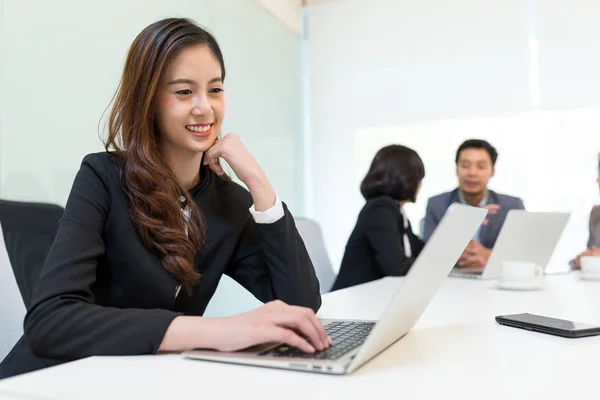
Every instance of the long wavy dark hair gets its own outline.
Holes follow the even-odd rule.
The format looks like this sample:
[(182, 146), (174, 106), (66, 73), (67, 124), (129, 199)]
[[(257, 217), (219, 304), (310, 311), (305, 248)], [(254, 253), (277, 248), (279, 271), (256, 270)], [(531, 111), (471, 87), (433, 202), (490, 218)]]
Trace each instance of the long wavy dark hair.
[[(129, 199), (131, 217), (145, 245), (157, 252), (161, 259), (162, 265), (189, 295), (202, 275), (194, 269), (194, 256), (205, 244), (205, 223), (202, 214), (185, 189), (180, 186), (173, 172), (159, 150), (160, 136), (155, 119), (156, 94), (163, 74), (171, 61), (184, 49), (197, 46), (207, 46), (221, 65), (221, 79), (225, 79), (224, 60), (218, 44), (213, 36), (189, 19), (170, 18), (158, 21), (148, 26), (136, 37), (129, 50), (120, 83), (114, 97), (108, 123), (108, 137), (105, 142), (106, 151), (116, 155), (121, 161), (125, 190)], [(179, 199), (183, 194), (191, 211), (188, 219), (183, 216)]]

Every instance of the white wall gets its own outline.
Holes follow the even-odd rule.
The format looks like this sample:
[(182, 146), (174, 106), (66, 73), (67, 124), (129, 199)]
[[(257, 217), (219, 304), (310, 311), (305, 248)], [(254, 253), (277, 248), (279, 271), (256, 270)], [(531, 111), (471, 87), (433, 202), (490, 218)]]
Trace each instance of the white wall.
[(298, 214), (303, 211), (301, 153), (300, 36), (252, 0), (173, 0), (84, 1), (70, 0), (3, 0), (0, 51), (0, 196), (6, 198), (65, 203), (75, 174), (85, 153), (103, 150), (98, 134), (98, 123), (116, 88), (128, 47), (141, 29), (158, 19), (173, 16), (191, 17), (213, 32), (223, 48), (227, 70), (224, 132), (233, 131), (239, 135), (265, 169), (282, 199)]
[(559, 265), (585, 246), (586, 221), (590, 207), (597, 200), (596, 169), (599, 150), (600, 84), (600, 26), (596, 22), (600, 14), (600, 3), (589, 0), (562, 1), (490, 0), (423, 0), (418, 2), (394, 0), (349, 0), (308, 7), (308, 21), (311, 107), (312, 179), (315, 194), (306, 203), (323, 227), (328, 249), (335, 267), (339, 266), (347, 238), (364, 203), (358, 187), (376, 150), (393, 142), (415, 147), (424, 160), (427, 173), (420, 199), (407, 210), (416, 230), (429, 196), (455, 187), (454, 153), (461, 140), (472, 137), (486, 138), (498, 147), (500, 154), (496, 176), (490, 184), (493, 189), (522, 197), (529, 211), (573, 211), (573, 217), (561, 244)]
[(256, 0), (258, 4), (264, 7), (268, 10), (281, 21), (284, 23), (294, 31), (301, 35), (302, 31), (301, 20), (302, 5), (300, 0)]

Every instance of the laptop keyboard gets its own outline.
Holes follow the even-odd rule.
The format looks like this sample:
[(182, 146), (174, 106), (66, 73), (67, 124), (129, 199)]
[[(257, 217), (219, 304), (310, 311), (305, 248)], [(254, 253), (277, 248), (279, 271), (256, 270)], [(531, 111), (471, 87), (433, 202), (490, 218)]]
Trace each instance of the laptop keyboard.
[(334, 343), (328, 349), (311, 353), (306, 353), (294, 347), (283, 344), (259, 354), (261, 355), (280, 357), (295, 357), (328, 360), (334, 360), (340, 357), (359, 346), (363, 343), (375, 325), (375, 322), (355, 322), (337, 321), (326, 324), (324, 328)]

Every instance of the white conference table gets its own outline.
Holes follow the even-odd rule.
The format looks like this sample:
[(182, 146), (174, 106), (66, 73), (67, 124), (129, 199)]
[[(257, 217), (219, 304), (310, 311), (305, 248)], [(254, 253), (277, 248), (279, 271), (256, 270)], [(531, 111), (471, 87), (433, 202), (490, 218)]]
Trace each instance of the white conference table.
[[(568, 339), (497, 325), (494, 320), (495, 315), (525, 312), (600, 324), (600, 281), (581, 281), (577, 273), (548, 277), (546, 290), (522, 292), (498, 290), (489, 282), (456, 278), (448, 278), (412, 331), (350, 376), (329, 376), (310, 373), (231, 365), (185, 359), (176, 354), (153, 356), (115, 357), (94, 357), (0, 381), (0, 399), (170, 399), (215, 398), (268, 399), (363, 399), (376, 397), (401, 399), (442, 398), (473, 399), (599, 398), (600, 394), (600, 336), (577, 339)], [(391, 295), (401, 282), (399, 278), (387, 278), (325, 295), (319, 316), (325, 318), (377, 319)]]

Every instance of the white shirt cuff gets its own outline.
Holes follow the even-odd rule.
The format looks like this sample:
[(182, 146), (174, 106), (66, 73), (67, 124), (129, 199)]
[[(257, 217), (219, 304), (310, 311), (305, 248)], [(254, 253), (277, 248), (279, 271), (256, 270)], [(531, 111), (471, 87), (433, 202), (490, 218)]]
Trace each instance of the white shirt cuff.
[(256, 211), (255, 207), (256, 206), (252, 205), (249, 210), (255, 222), (261, 224), (270, 224), (276, 222), (284, 216), (284, 211), (282, 203), (279, 197), (276, 195), (276, 202), (272, 207), (265, 211)]

